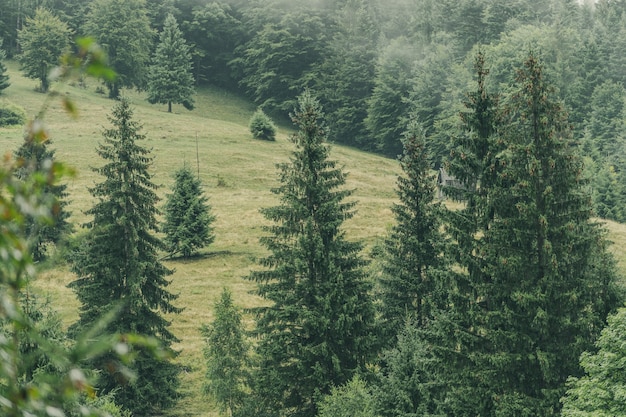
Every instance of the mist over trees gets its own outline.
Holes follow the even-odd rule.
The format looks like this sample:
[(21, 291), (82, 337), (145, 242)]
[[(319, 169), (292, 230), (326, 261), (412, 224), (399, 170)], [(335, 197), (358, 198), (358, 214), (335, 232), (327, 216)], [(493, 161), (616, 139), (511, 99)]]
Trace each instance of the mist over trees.
[[(215, 306), (215, 320), (198, 331), (207, 340), (205, 389), (231, 416), (298, 417), (353, 415), (394, 417), (427, 415), (503, 417), (507, 416), (610, 415), (621, 412), (622, 381), (602, 369), (619, 370), (624, 295), (605, 232), (595, 216), (626, 223), (626, 5), (623, 1), (525, 0), (93, 0), (5, 1), (0, 11), (0, 40), (8, 58), (19, 61), (25, 74), (39, 81), (41, 91), (55, 90), (51, 73), (74, 34), (92, 36), (106, 52), (117, 77), (105, 81), (114, 111), (97, 152), (107, 162), (94, 170), (105, 178), (90, 191), (97, 201), (86, 214), (93, 217), (71, 260), (72, 284), (80, 304), (78, 321), (62, 336), (58, 318), (26, 293), (20, 276), (68, 231), (64, 185), (48, 185), (43, 179), (54, 156), (47, 140), (26, 142), (15, 154), (22, 163), (0, 179), (5, 194), (23, 197), (33, 188), (53, 227), (41, 227), (25, 208), (8, 205), (17, 221), (0, 220), (12, 241), (0, 240), (0, 252), (20, 255), (6, 264), (20, 273), (0, 271), (4, 284), (29, 319), (5, 331), (32, 363), (19, 363), (19, 384), (0, 366), (0, 376), (12, 383), (0, 388), (14, 397), (41, 372), (60, 375), (38, 346), (69, 343), (99, 323), (104, 313), (119, 308), (122, 312), (105, 323), (107, 333), (140, 333), (157, 339), (167, 351), (178, 341), (165, 314), (181, 312), (168, 288), (170, 271), (160, 257), (180, 253), (185, 260), (214, 241), (213, 212), (190, 169), (179, 170), (160, 226), (149, 151), (134, 141), (144, 139), (123, 89), (139, 89), (151, 103), (180, 104), (192, 111), (194, 90), (210, 84), (247, 97), (259, 109), (248, 126), (254, 137), (274, 141), (288, 113), (295, 125), (290, 160), (279, 165), (279, 186), (271, 190), (279, 204), (260, 209), (268, 223), (260, 242), (266, 252), (248, 277), (263, 302), (248, 322), (226, 289)], [(359, 203), (346, 201), (345, 172), (330, 158), (332, 142), (398, 159), (401, 170), (387, 236), (368, 254), (341, 229)], [(140, 416), (163, 412), (178, 401), (179, 368), (171, 361), (159, 362), (145, 349), (135, 350), (137, 381), (118, 387), (126, 372), (109, 347), (105, 356), (83, 363), (92, 370), (102, 368), (97, 387), (106, 399)], [(0, 56), (0, 90), (8, 88), (4, 51)], [(451, 180), (437, 190), (435, 172)]]

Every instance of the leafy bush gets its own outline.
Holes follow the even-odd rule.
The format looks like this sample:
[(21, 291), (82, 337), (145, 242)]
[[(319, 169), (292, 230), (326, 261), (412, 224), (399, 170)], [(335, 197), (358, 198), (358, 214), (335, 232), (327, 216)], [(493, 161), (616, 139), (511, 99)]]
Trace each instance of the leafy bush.
[(258, 109), (253, 115), (250, 120), (249, 127), (252, 134), (255, 139), (260, 139), (270, 141), (274, 141), (276, 134), (276, 128), (273, 122), (270, 117), (265, 114), (262, 109)]
[(9, 102), (0, 103), (0, 127), (6, 126), (17, 125), (23, 125), (26, 121), (26, 114), (25, 110), (21, 107)]

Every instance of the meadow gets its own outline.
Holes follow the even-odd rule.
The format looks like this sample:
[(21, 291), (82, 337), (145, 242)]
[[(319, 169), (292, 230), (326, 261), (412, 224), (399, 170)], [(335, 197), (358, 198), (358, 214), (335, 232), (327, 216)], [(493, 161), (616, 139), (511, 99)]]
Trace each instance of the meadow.
[[(185, 164), (198, 172), (214, 214), (215, 242), (196, 257), (188, 260), (167, 260), (166, 265), (174, 270), (169, 289), (180, 296), (174, 304), (185, 309), (181, 314), (170, 316), (172, 332), (181, 340), (173, 347), (180, 352), (176, 360), (183, 366), (180, 403), (166, 414), (170, 417), (219, 415), (215, 403), (201, 392), (205, 369), (202, 353), (204, 342), (199, 331), (200, 325), (211, 323), (213, 306), (223, 287), (231, 288), (235, 303), (241, 307), (255, 307), (263, 301), (253, 294), (255, 285), (244, 279), (265, 253), (258, 240), (264, 233), (262, 227), (266, 222), (258, 209), (277, 204), (277, 197), (269, 191), (278, 184), (276, 163), (288, 162), (292, 146), (288, 139), (291, 132), (289, 125), (280, 126), (276, 142), (254, 141), (248, 129), (248, 120), (256, 108), (250, 102), (217, 88), (204, 87), (198, 90), (195, 110), (191, 111), (175, 105), (173, 114), (167, 113), (166, 105), (150, 105), (141, 92), (125, 91), (135, 109), (135, 119), (141, 123), (146, 137), (143, 145), (151, 148), (155, 159), (152, 169), (153, 181), (160, 185), (158, 192), (163, 199), (169, 191), (174, 171)], [(81, 225), (90, 219), (83, 212), (94, 203), (87, 189), (103, 179), (89, 168), (103, 165), (95, 150), (102, 137), (101, 132), (110, 125), (107, 119), (114, 102), (96, 92), (99, 82), (87, 79), (86, 85), (53, 86), (76, 102), (79, 114), (77, 118), (69, 117), (59, 101), (53, 101), (46, 112), (46, 122), (56, 157), (76, 169), (76, 176), (67, 179), (71, 216), (76, 233), (81, 233)], [(395, 182), (400, 170), (397, 161), (334, 144), (330, 154), (348, 173), (347, 188), (355, 190), (350, 199), (357, 202), (356, 215), (344, 225), (348, 239), (362, 241), (365, 245), (363, 255), (368, 258), (373, 247), (381, 242), (394, 221), (390, 207), (396, 201)], [(34, 285), (40, 292), (48, 294), (66, 326), (76, 320), (78, 304), (72, 292), (65, 286), (75, 278), (65, 265), (43, 267)], [(8, 100), (25, 108), (30, 117), (40, 109), (44, 96), (34, 90), (38, 82), (20, 76), (16, 62), (8, 62), (11, 87), (0, 94), (0, 101)], [(607, 227), (621, 271), (626, 275), (626, 225), (608, 222)], [(0, 148), (3, 154), (10, 153), (18, 147), (23, 135), (22, 127), (0, 128)], [(251, 325), (250, 317), (246, 316), (247, 323)]]

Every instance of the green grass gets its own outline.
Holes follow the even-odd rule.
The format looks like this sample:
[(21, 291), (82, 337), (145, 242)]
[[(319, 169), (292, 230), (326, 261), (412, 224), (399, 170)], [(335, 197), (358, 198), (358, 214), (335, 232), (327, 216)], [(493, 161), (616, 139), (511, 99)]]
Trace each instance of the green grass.
[[(202, 395), (201, 388), (204, 376), (203, 341), (198, 330), (202, 324), (211, 322), (213, 305), (225, 285), (232, 290), (235, 303), (246, 307), (258, 306), (262, 300), (251, 294), (254, 284), (243, 279), (265, 252), (258, 242), (265, 220), (259, 213), (259, 208), (275, 205), (277, 201), (269, 189), (277, 185), (276, 163), (288, 161), (291, 148), (286, 127), (279, 128), (276, 142), (253, 140), (248, 130), (248, 120), (256, 108), (249, 102), (216, 88), (203, 88), (198, 92), (196, 109), (190, 112), (179, 106), (174, 106), (174, 114), (167, 114), (165, 106), (148, 104), (141, 93), (126, 91), (134, 106), (136, 119), (142, 123), (147, 137), (145, 145), (152, 147), (155, 160), (152, 173), (154, 182), (162, 185), (158, 193), (164, 197), (173, 181), (172, 173), (186, 162), (196, 172), (196, 142), (198, 151), (200, 177), (215, 215), (216, 241), (196, 259), (168, 261), (167, 266), (174, 269), (170, 290), (180, 296), (175, 304), (186, 309), (180, 314), (171, 316), (172, 330), (181, 341), (173, 347), (181, 352), (177, 360), (185, 369), (181, 376), (182, 385), (180, 404), (167, 413), (169, 417), (198, 416), (219, 416), (214, 401)], [(67, 181), (73, 222), (78, 225), (89, 219), (82, 213), (93, 204), (87, 189), (102, 179), (89, 169), (103, 164), (95, 152), (103, 128), (109, 125), (106, 117), (114, 103), (104, 96), (94, 93), (98, 83), (90, 79), (87, 88), (61, 86), (60, 91), (69, 94), (78, 105), (79, 117), (75, 120), (66, 114), (59, 102), (53, 102), (47, 112), (47, 126), (59, 159), (74, 167), (78, 174)], [(353, 199), (358, 202), (356, 215), (344, 225), (349, 239), (360, 240), (366, 244), (365, 253), (385, 235), (394, 220), (390, 208), (395, 200), (395, 180), (400, 168), (395, 161), (341, 146), (333, 146), (331, 154), (349, 173), (347, 187), (354, 190)], [(68, 325), (76, 319), (78, 303), (66, 285), (75, 278), (64, 266), (41, 273), (36, 283), (41, 290), (49, 294), (61, 314), (64, 324)], [(8, 64), (11, 85), (0, 97), (24, 107), (32, 117), (39, 109), (44, 96), (33, 91), (38, 82), (21, 77), (14, 62)], [(626, 275), (626, 225), (608, 222), (609, 238), (616, 243), (613, 247), (621, 272)], [(22, 141), (22, 128), (1, 128), (0, 135), (3, 153), (11, 153)]]

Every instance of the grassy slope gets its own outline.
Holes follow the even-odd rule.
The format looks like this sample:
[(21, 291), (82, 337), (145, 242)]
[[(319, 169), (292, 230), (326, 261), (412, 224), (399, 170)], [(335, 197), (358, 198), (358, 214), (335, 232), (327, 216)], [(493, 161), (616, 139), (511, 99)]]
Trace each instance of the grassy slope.
[[(256, 305), (261, 301), (250, 293), (255, 285), (243, 279), (263, 253), (258, 241), (264, 221), (258, 208), (275, 205), (277, 199), (269, 190), (277, 184), (276, 162), (287, 162), (291, 148), (286, 130), (280, 128), (276, 143), (252, 140), (246, 125), (255, 108), (249, 103), (217, 89), (203, 89), (198, 93), (196, 110), (189, 112), (179, 106), (174, 106), (174, 114), (168, 114), (165, 106), (147, 104), (140, 93), (128, 92), (135, 109), (136, 120), (142, 122), (147, 139), (143, 144), (152, 147), (155, 158), (153, 181), (162, 186), (158, 192), (163, 197), (173, 181), (171, 174), (186, 162), (196, 171), (196, 134), (198, 141), (201, 179), (215, 215), (216, 241), (196, 260), (166, 262), (175, 271), (170, 289), (180, 295), (176, 305), (185, 307), (184, 313), (171, 317), (173, 331), (181, 341), (175, 348), (181, 352), (177, 360), (187, 369), (182, 375), (182, 398), (179, 406), (170, 412), (169, 416), (218, 416), (213, 401), (200, 393), (205, 368), (202, 353), (203, 342), (197, 328), (212, 320), (212, 307), (223, 286), (231, 287), (237, 305), (249, 307)], [(77, 176), (68, 181), (73, 222), (80, 224), (89, 219), (81, 213), (93, 204), (87, 188), (102, 179), (88, 168), (103, 165), (95, 151), (102, 129), (109, 126), (106, 116), (110, 113), (113, 102), (94, 92), (97, 82), (90, 79), (87, 89), (63, 85), (60, 91), (69, 93), (79, 107), (79, 119), (73, 120), (65, 114), (58, 102), (53, 102), (46, 115), (49, 132), (58, 158), (76, 168)], [(394, 198), (393, 185), (399, 169), (395, 161), (337, 146), (332, 150), (332, 158), (340, 161), (348, 172), (348, 187), (355, 190), (353, 199), (358, 201), (357, 214), (345, 227), (350, 239), (361, 239), (370, 245), (384, 234), (392, 219), (389, 207)], [(78, 305), (73, 294), (65, 285), (74, 278), (65, 267), (40, 274), (36, 285), (50, 294), (67, 325), (75, 319)], [(44, 96), (33, 91), (37, 83), (21, 77), (14, 62), (8, 64), (12, 85), (0, 96), (0, 100), (9, 100), (24, 107), (31, 116), (37, 112)], [(1, 154), (14, 150), (22, 139), (22, 128), (0, 128)], [(226, 186), (217, 186), (219, 177)]]
[[(169, 413), (170, 417), (219, 415), (212, 400), (201, 395), (204, 368), (202, 354), (203, 343), (198, 330), (201, 324), (211, 322), (213, 304), (224, 286), (231, 287), (237, 305), (249, 307), (259, 304), (260, 300), (249, 292), (255, 286), (243, 279), (263, 253), (258, 241), (264, 220), (257, 209), (276, 204), (275, 196), (268, 190), (277, 184), (275, 164), (288, 160), (291, 147), (287, 139), (288, 132), (281, 129), (276, 143), (251, 140), (246, 124), (254, 109), (250, 103), (216, 89), (202, 89), (197, 98), (197, 109), (191, 112), (175, 105), (173, 114), (165, 113), (165, 106), (151, 105), (143, 100), (143, 95), (127, 91), (134, 105), (136, 119), (142, 122), (147, 139), (144, 144), (151, 147), (156, 158), (153, 171), (155, 182), (164, 186), (158, 191), (163, 197), (172, 182), (171, 174), (185, 162), (196, 169), (196, 135), (198, 140), (201, 179), (215, 214), (216, 242), (198, 258), (187, 261), (171, 261), (166, 264), (175, 270), (170, 290), (180, 295), (176, 304), (186, 308), (182, 314), (171, 317), (173, 331), (182, 341), (174, 347), (181, 352), (177, 360), (186, 368), (182, 378), (182, 396), (179, 406)], [(56, 101), (47, 112), (48, 127), (59, 159), (68, 162), (77, 169), (76, 177), (68, 180), (73, 221), (78, 224), (88, 220), (81, 212), (93, 204), (87, 189), (100, 179), (88, 167), (103, 165), (94, 150), (101, 137), (102, 128), (109, 126), (106, 117), (114, 103), (93, 91), (98, 83), (91, 81), (86, 89), (69, 86), (62, 87), (77, 103), (81, 115), (76, 121), (68, 117)], [(370, 246), (382, 237), (392, 222), (390, 207), (396, 197), (393, 190), (399, 168), (395, 161), (335, 145), (331, 156), (342, 163), (348, 172), (348, 187), (355, 190), (354, 199), (358, 201), (356, 216), (345, 225), (348, 238), (362, 240)], [(65, 285), (74, 278), (64, 267), (42, 273), (35, 285), (51, 295), (66, 325), (76, 319), (77, 301)], [(37, 82), (20, 77), (15, 64), (8, 64), (12, 84), (1, 97), (22, 105), (31, 116), (39, 109), (43, 96), (33, 91)], [(610, 234), (622, 272), (626, 273), (626, 226), (608, 222)], [(0, 129), (0, 141), (3, 154), (17, 148), (22, 136), (21, 128)], [(226, 186), (217, 186), (219, 177)]]

